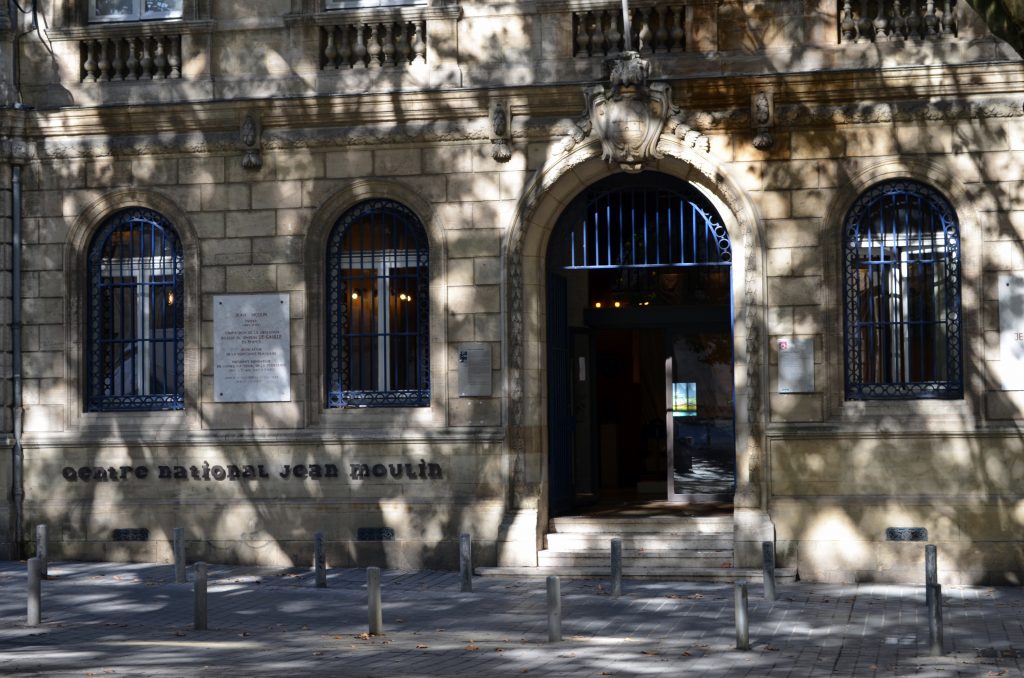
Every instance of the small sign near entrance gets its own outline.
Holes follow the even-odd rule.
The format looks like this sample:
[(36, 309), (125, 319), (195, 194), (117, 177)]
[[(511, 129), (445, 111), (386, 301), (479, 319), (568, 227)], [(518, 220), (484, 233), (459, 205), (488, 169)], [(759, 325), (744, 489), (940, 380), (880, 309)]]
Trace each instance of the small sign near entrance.
[(814, 391), (814, 346), (812, 338), (781, 338), (777, 340), (778, 356), (778, 393), (805, 393)]
[(1024, 274), (1000, 274), (998, 281), (998, 295), (1000, 330), (1000, 363), (999, 372), (1004, 390), (1024, 390)]
[(491, 376), (491, 347), (487, 344), (465, 344), (458, 347), (458, 371), (459, 397), (490, 397), (492, 389)]

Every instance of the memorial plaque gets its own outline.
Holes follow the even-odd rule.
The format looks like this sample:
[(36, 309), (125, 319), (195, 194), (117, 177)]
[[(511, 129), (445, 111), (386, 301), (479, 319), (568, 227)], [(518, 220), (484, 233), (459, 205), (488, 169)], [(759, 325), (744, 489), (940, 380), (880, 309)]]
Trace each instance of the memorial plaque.
[(777, 340), (778, 356), (778, 393), (805, 393), (814, 391), (814, 347), (813, 338), (781, 338)]
[(999, 371), (1003, 390), (1024, 390), (1024, 274), (1000, 274), (998, 281), (998, 292), (1000, 331), (1000, 362)]
[(459, 346), (458, 359), (459, 397), (490, 397), (492, 388), (491, 377), (491, 347), (487, 344), (468, 344)]
[(263, 294), (259, 295), (215, 295), (214, 300), (214, 394), (216, 402), (269, 402), (290, 401), (290, 361), (289, 294)]

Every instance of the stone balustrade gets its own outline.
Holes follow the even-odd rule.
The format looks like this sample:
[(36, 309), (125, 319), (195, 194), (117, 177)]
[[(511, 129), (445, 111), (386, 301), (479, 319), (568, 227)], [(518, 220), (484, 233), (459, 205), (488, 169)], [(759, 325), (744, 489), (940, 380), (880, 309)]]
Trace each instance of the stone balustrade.
[(425, 64), (427, 49), (425, 20), (408, 20), (400, 18), (381, 22), (358, 20), (320, 26), (320, 70), (370, 69), (404, 67), (411, 64)]
[[(632, 43), (632, 48), (642, 54), (682, 52), (686, 51), (686, 35), (685, 28), (686, 6), (681, 3), (667, 3), (646, 7), (632, 7), (629, 11)], [(623, 18), (620, 4), (615, 4), (603, 9), (588, 9), (573, 12), (573, 42), (575, 46), (575, 57), (582, 58), (596, 56), (613, 56), (624, 50)]]
[(841, 43), (872, 42), (911, 40), (912, 41), (946, 39), (958, 35), (957, 7), (956, 0), (841, 0), (839, 29)]
[(118, 36), (80, 40), (81, 68), (81, 81), (87, 83), (123, 81), (181, 79), (181, 35), (143, 35), (138, 37)]

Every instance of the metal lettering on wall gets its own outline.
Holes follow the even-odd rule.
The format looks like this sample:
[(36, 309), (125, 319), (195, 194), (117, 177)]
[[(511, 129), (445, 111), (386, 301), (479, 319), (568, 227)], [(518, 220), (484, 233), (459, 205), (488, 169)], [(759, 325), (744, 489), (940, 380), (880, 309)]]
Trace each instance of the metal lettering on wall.
[[(117, 482), (149, 479), (183, 481), (250, 481), (276, 478), (302, 480), (330, 480), (340, 478), (338, 465), (316, 463), (272, 466), (264, 464), (211, 464), (204, 460), (201, 465), (157, 465), (155, 477), (148, 466), (100, 466), (64, 467), (60, 473), (67, 482)], [(356, 480), (442, 480), (444, 475), (440, 464), (420, 460), (420, 463), (400, 463), (350, 464), (349, 478)]]

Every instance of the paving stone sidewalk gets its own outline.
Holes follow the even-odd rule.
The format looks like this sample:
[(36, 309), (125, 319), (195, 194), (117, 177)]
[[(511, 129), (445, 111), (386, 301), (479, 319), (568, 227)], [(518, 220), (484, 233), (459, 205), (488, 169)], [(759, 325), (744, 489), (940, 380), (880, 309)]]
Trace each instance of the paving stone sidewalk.
[(0, 675), (45, 676), (472, 676), (852, 676), (1024, 676), (1024, 589), (1005, 587), (943, 587), (947, 656), (930, 658), (923, 587), (884, 585), (824, 585), (799, 583), (780, 586), (777, 602), (764, 602), (759, 584), (750, 586), (751, 651), (735, 651), (732, 585), (625, 581), (623, 597), (611, 598), (606, 580), (562, 580), (564, 642), (547, 643), (545, 580), (474, 579), (474, 593), (461, 593), (458, 573), (385, 571), (382, 578), (385, 636), (367, 637), (366, 570), (332, 570), (327, 589), (315, 589), (312, 571), (210, 566), (209, 631), (192, 630), (192, 584), (174, 584), (172, 566), (100, 563), (54, 563), (43, 586), (43, 625), (25, 626), (26, 564), (0, 561)]

